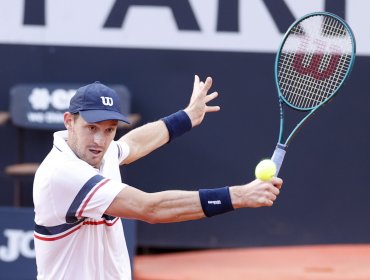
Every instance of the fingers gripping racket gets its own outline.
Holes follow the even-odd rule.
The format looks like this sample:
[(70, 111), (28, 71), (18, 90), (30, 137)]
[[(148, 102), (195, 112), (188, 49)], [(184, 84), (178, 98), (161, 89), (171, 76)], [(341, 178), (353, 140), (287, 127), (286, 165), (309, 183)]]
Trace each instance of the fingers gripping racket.
[[(293, 23), (285, 35), (276, 56), (275, 65), (275, 80), (278, 93), (280, 109), (280, 128), (277, 146), (271, 159), (276, 165), (276, 177), (278, 174), (281, 166), (288, 146), (299, 130), (308, 119), (320, 108), (331, 100), (336, 94), (341, 87), (348, 76), (354, 64), (356, 47), (355, 46), (355, 38), (349, 26), (340, 18), (334, 14), (323, 12), (309, 14), (299, 19)], [(306, 112), (306, 114), (283, 142), (284, 122), (284, 107), (292, 108), (299, 111)]]

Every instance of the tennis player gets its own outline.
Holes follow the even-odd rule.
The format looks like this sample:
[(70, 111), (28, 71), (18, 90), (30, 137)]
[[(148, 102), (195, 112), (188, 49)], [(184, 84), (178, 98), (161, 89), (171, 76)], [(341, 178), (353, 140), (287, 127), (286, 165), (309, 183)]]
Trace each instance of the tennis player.
[(139, 127), (122, 136), (118, 141), (113, 141), (119, 121), (128, 123), (127, 116), (121, 114), (118, 97), (114, 90), (98, 82), (79, 88), (70, 102), (69, 111), (64, 114), (65, 130), (54, 133), (54, 145), (35, 175), (33, 196), (35, 208), (35, 227), (34, 234), (38, 279), (68, 279), (131, 280), (131, 268), (122, 225), (120, 217), (141, 220), (150, 223), (165, 223), (192, 220), (218, 215), (238, 208), (251, 207), (272, 206), (279, 193), (282, 183), (281, 178), (274, 178), (266, 182), (258, 180), (243, 185), (193, 191), (172, 190), (154, 193), (147, 193), (121, 182), (119, 164), (128, 164), (137, 160), (188, 131), (202, 122), (206, 113), (219, 111), (220, 107), (206, 105), (217, 97), (218, 92), (208, 93), (213, 81), (209, 76), (203, 84), (196, 75), (189, 105), (184, 109), (162, 119)]

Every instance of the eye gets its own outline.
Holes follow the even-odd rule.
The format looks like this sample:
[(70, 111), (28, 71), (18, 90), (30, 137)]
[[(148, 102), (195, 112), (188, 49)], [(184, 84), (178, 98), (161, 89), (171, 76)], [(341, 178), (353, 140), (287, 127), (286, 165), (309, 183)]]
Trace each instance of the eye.
[(109, 133), (111, 133), (115, 132), (115, 128), (111, 127), (112, 128), (107, 128), (107, 130), (105, 130)]
[(95, 131), (96, 129), (96, 127), (92, 125), (90, 125), (89, 127), (88, 125), (88, 130), (91, 131)]

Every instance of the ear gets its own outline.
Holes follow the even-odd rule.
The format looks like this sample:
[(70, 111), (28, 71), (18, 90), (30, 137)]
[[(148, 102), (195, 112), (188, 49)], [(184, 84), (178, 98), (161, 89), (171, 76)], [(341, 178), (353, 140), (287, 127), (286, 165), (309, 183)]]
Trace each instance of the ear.
[(74, 120), (73, 114), (72, 114), (69, 112), (65, 112), (64, 115), (64, 124), (66, 128), (66, 129), (70, 129), (72, 127)]

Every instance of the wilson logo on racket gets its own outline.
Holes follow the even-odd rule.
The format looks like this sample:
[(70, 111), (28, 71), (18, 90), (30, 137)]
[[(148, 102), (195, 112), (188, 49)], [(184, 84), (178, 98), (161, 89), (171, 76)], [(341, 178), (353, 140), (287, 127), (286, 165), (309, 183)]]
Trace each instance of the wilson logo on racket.
[(317, 45), (317, 49), (312, 53), (312, 51), (306, 49), (307, 45), (307, 40), (304, 40), (299, 48), (299, 52), (295, 54), (293, 64), (294, 70), (303, 75), (309, 75), (318, 80), (325, 80), (334, 74), (339, 64), (340, 57), (339, 52), (340, 54), (339, 48), (332, 45), (329, 52), (325, 51), (325, 42), (317, 39), (313, 44)]
[(329, 55), (319, 54), (314, 54), (311, 59), (307, 67), (303, 62), (305, 58), (306, 54), (296, 54), (294, 58), (293, 64), (295, 71), (301, 74), (305, 75), (309, 75), (318, 80), (324, 80), (328, 79), (332, 75), (333, 75), (337, 68), (340, 57), (340, 55), (336, 54), (330, 55), (329, 61), (324, 69), (320, 70), (320, 65), (323, 69), (322, 65), (325, 57)]

